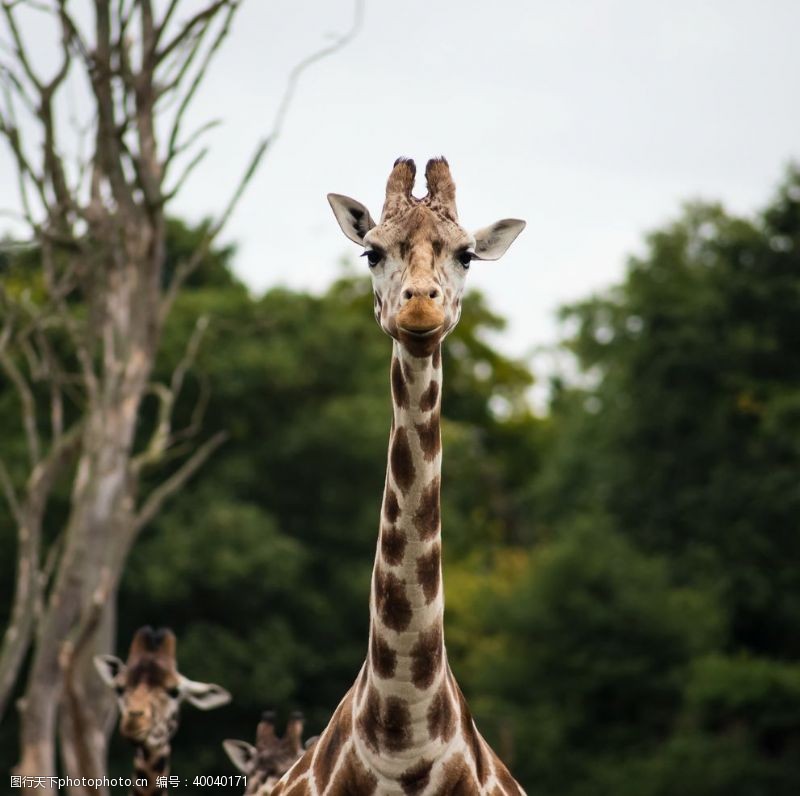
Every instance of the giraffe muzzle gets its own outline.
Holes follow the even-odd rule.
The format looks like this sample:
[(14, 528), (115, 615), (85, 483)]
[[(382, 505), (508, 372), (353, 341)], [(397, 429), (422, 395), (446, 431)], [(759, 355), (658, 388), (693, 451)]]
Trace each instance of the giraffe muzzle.
[(396, 322), (399, 330), (415, 337), (425, 337), (434, 335), (443, 325), (445, 320), (444, 313), (440, 305), (430, 298), (414, 297), (404, 304), (396, 316)]

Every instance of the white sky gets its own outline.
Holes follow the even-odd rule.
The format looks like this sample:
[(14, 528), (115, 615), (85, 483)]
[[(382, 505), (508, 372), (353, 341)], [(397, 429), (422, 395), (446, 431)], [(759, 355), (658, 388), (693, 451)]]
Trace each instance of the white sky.
[[(562, 0), (459, 0), (368, 0), (360, 35), (344, 50), (312, 68), (302, 80), (283, 131), (232, 220), (225, 237), (240, 245), (235, 270), (257, 292), (276, 283), (322, 290), (339, 272), (343, 254), (355, 260), (359, 250), (341, 234), (324, 197), (329, 190), (352, 195), (379, 214), (386, 177), (397, 155), (413, 156), (421, 167), (429, 156), (445, 154), (456, 177), (461, 223), (473, 229), (508, 215), (527, 219), (528, 227), (501, 262), (474, 265), (469, 278), (512, 323), (498, 343), (507, 351), (520, 355), (556, 338), (555, 308), (621, 278), (627, 255), (641, 248), (644, 232), (675, 216), (684, 199), (719, 198), (732, 210), (746, 212), (764, 204), (790, 158), (800, 156), (800, 3), (795, 0)], [(259, 135), (268, 129), (289, 68), (299, 59), (351, 24), (352, 0), (247, 0), (197, 102), (195, 121), (221, 116), (225, 125), (210, 136), (212, 152), (172, 209), (194, 220), (219, 209)], [(0, 185), (11, 187), (9, 165), (5, 151), (0, 154)]]

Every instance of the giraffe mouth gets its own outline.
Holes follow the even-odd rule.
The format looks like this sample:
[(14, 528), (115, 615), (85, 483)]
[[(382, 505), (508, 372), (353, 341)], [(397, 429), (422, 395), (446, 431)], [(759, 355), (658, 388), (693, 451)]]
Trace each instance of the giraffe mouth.
[(414, 339), (423, 340), (434, 336), (441, 330), (442, 326), (438, 325), (429, 329), (412, 329), (401, 326), (398, 327), (400, 332), (405, 335)]

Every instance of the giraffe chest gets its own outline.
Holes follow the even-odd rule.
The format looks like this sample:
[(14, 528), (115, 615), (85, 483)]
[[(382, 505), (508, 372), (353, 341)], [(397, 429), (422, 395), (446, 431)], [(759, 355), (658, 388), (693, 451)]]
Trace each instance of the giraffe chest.
[(272, 792), (273, 796), (525, 796), (522, 790), (498, 760), (496, 767), (488, 757), (482, 772), (475, 762), (466, 743), (462, 745), (454, 744), (447, 754), (435, 760), (424, 758), (406, 761), (406, 767), (401, 775), (394, 777), (370, 770), (368, 762), (360, 757), (354, 744), (349, 742), (343, 745), (326, 781), (320, 778), (312, 761), (309, 766), (290, 773)]
[(272, 796), (451, 796), (521, 796), (522, 790), (480, 736), (468, 714), (458, 718), (458, 726), (444, 743), (440, 742), (408, 746), (392, 751), (379, 741), (376, 749), (359, 728), (353, 704), (358, 689), (353, 689), (344, 699), (316, 746), (304, 755), (275, 788)]

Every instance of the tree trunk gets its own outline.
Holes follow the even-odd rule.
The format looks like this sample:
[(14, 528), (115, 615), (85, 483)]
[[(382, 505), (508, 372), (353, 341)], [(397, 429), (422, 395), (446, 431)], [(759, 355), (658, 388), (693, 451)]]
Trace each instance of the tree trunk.
[[(54, 450), (61, 431), (63, 376), (79, 383), (80, 451), (63, 538), (63, 551), (48, 595), (42, 578), (40, 525), (45, 503), (40, 499), (36, 523), (26, 518), (5, 467), (0, 461), (0, 483), (15, 514), (21, 538), (15, 602), (0, 658), (0, 713), (10, 694), (33, 635), (35, 648), (20, 708), (21, 752), (18, 774), (48, 778), (56, 774), (56, 731), (65, 774), (104, 776), (110, 695), (104, 692), (91, 663), (92, 655), (112, 651), (115, 594), (128, 554), (139, 531), (224, 440), (219, 434), (199, 447), (136, 508), (140, 467), (158, 463), (178, 439), (171, 426), (171, 412), (184, 379), (179, 366), (169, 386), (160, 385), (159, 399), (166, 409), (145, 452), (133, 454), (137, 415), (156, 355), (162, 324), (186, 278), (197, 268), (222, 230), (280, 129), (298, 78), (307, 67), (344, 46), (361, 23), (359, 1), (351, 30), (300, 62), (291, 73), (270, 134), (258, 142), (238, 182), (199, 245), (163, 284), (165, 209), (205, 153), (183, 161), (208, 125), (191, 134), (184, 131), (184, 117), (241, 4), (239, 0), (208, 0), (182, 20), (176, 12), (180, 2), (94, 0), (94, 24), (78, 25), (67, 2), (56, 3), (52, 17), (59, 29), (58, 69), (46, 79), (36, 72), (18, 15), (34, 4), (0, 2), (0, 19), (11, 44), (0, 52), (5, 108), (0, 102), (0, 131), (16, 166), (21, 206), (41, 257), (45, 301), (35, 307), (29, 330), (45, 337), (55, 327), (70, 341), (71, 353), (60, 362), (56, 348), (44, 346), (52, 391), (50, 432)], [(92, 120), (87, 129), (94, 142), (87, 162), (65, 163), (60, 138), (64, 93), (71, 70), (79, 69), (91, 90)], [(13, 380), (23, 403), (23, 418), (34, 474), (38, 468), (44, 424), (38, 421), (36, 397), (17, 371)], [(14, 105), (39, 134), (21, 136)], [(10, 324), (0, 332), (0, 353), (12, 334)], [(48, 779), (46, 788), (29, 788), (32, 793), (54, 796)], [(159, 113), (167, 131), (159, 146)]]
[[(100, 335), (103, 345), (103, 371), (85, 424), (81, 452), (73, 487), (63, 555), (40, 627), (23, 703), (21, 719), (21, 759), (17, 772), (24, 776), (56, 776), (57, 706), (71, 707), (64, 721), (64, 759), (83, 776), (105, 776), (106, 717), (109, 697), (98, 689), (99, 683), (91, 665), (91, 655), (112, 652), (112, 640), (108, 632), (98, 636), (102, 611), (113, 611), (112, 603), (125, 561), (117, 552), (127, 545), (134, 518), (136, 484), (130, 466), (139, 407), (149, 380), (158, 325), (152, 316), (155, 307), (143, 307), (140, 299), (154, 270), (160, 274), (162, 245), (154, 246), (159, 262), (139, 260), (120, 269), (108, 268)], [(139, 247), (152, 251), (146, 242), (154, 240), (152, 228), (128, 232)], [(55, 794), (51, 786), (30, 790), (33, 794)], [(75, 720), (86, 725), (77, 731)]]
[(14, 688), (20, 668), (31, 643), (36, 619), (45, 586), (41, 557), (41, 535), (43, 518), (54, 483), (73, 461), (80, 442), (80, 429), (77, 425), (56, 441), (47, 457), (35, 467), (29, 479), (22, 504), (19, 508), (18, 525), (18, 546), (15, 591), (11, 618), (4, 635), (0, 658), (0, 722), (3, 717)]
[[(107, 748), (115, 717), (115, 705), (113, 695), (97, 675), (93, 662), (94, 655), (104, 653), (113, 648), (116, 622), (116, 594), (112, 594), (98, 616), (98, 627), (88, 629), (83, 642), (65, 669), (64, 692), (59, 713), (59, 748), (63, 773), (72, 780), (83, 777), (100, 778), (106, 773)], [(102, 787), (69, 786), (66, 792), (72, 796), (108, 796), (108, 788)]]

